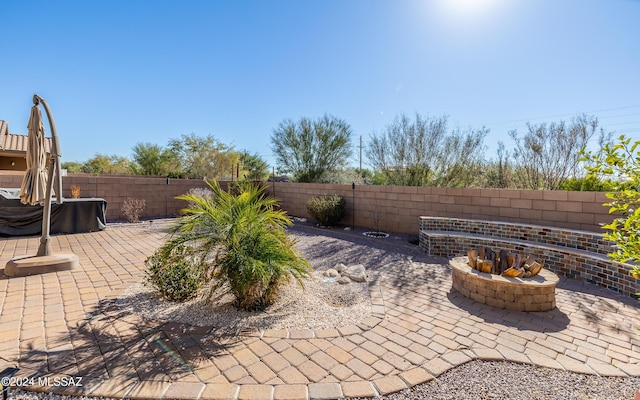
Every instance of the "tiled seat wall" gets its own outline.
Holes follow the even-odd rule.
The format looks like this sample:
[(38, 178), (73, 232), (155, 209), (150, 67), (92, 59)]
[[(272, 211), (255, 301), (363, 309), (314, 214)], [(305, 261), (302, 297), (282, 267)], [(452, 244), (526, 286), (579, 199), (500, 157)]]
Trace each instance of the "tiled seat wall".
[[(489, 221), (457, 220), (452, 223), (445, 222), (443, 218), (421, 217), (420, 247), (430, 255), (448, 257), (465, 256), (470, 248), (489, 247), (497, 251), (504, 249), (510, 252), (531, 255), (543, 261), (544, 267), (559, 275), (595, 284), (631, 297), (635, 297), (640, 288), (636, 279), (629, 275), (630, 265), (610, 261), (603, 251), (595, 252), (555, 243), (556, 239), (550, 239), (551, 243), (545, 242), (546, 236), (559, 238), (563, 235), (574, 238), (578, 243), (586, 243), (576, 239), (580, 237), (599, 236), (593, 233), (535, 226), (530, 231), (526, 225), (497, 222), (495, 228)], [(515, 232), (528, 233), (522, 240)], [(541, 240), (536, 236), (534, 232), (543, 233)], [(465, 232), (463, 227), (469, 227), (471, 232)], [(601, 240), (601, 246), (606, 242), (594, 237), (595, 241)], [(492, 235), (491, 233), (501, 234), (502, 236)], [(431, 230), (427, 227), (440, 228)]]
[(460, 232), (536, 242), (588, 251), (605, 255), (612, 252), (612, 243), (604, 239), (602, 234), (586, 231), (563, 229), (545, 226), (493, 221), (437, 217), (420, 217), (420, 230)]

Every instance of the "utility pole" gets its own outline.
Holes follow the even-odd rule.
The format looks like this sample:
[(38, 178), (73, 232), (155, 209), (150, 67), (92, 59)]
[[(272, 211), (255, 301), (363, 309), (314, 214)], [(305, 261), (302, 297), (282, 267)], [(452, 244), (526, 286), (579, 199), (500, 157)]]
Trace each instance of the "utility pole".
[(359, 159), (360, 163), (359, 168), (359, 172), (362, 178), (363, 174), (362, 169), (362, 135), (360, 135), (359, 155)]

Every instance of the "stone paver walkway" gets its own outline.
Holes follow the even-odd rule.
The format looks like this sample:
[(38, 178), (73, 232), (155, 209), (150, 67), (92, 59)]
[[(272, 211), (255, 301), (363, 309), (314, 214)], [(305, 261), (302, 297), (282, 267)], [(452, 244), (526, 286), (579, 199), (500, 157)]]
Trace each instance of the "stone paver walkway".
[[(608, 291), (563, 278), (557, 290), (557, 310), (540, 313), (512, 312), (474, 303), (451, 289), (450, 272), (445, 260), (428, 257), (408, 245), (395, 245), (395, 252), (380, 248), (381, 257), (394, 259), (371, 271), (372, 317), (358, 325), (316, 330), (268, 330), (231, 337), (217, 334), (212, 328), (145, 321), (133, 315), (124, 315), (112, 301), (127, 287), (144, 277), (144, 259), (162, 243), (163, 235), (138, 228), (109, 228), (103, 232), (52, 237), (53, 250), (77, 253), (81, 266), (75, 270), (25, 277), (6, 278), (0, 273), (0, 370), (17, 365), (20, 369), (17, 377), (51, 377), (31, 382), (27, 390), (121, 398), (236, 399), (329, 399), (387, 394), (428, 381), (454, 367), (474, 359), (514, 361), (582, 373), (615, 376), (640, 376), (640, 310), (631, 299), (620, 298)], [(14, 256), (33, 253), (38, 247), (38, 238), (0, 239), (1, 266)], [(351, 258), (367, 248), (344, 237), (331, 242), (338, 249), (349, 249)], [(55, 386), (56, 377), (82, 377), (82, 386)]]

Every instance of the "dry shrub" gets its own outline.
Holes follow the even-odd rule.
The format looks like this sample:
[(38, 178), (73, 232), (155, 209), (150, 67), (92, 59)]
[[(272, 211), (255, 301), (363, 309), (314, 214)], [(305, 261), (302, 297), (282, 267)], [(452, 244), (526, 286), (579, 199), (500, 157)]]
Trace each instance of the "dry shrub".
[(71, 197), (75, 199), (80, 198), (81, 188), (79, 185), (72, 185), (71, 188)]
[(126, 198), (122, 205), (121, 210), (129, 222), (135, 223), (139, 222), (139, 218), (146, 206), (146, 201), (143, 199)]

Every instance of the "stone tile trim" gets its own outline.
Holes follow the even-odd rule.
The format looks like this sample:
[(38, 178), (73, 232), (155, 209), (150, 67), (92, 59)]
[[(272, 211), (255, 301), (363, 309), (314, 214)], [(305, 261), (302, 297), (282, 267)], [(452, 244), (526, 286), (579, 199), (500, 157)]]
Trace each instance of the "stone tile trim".
[(420, 218), (420, 230), (431, 231), (440, 231), (468, 233), (494, 237), (519, 240), (570, 248), (605, 255), (612, 252), (614, 244), (604, 239), (602, 234), (586, 231), (565, 229), (538, 225), (511, 223), (507, 222), (438, 217), (424, 217)]
[[(507, 225), (511, 232), (525, 232), (527, 227), (522, 225), (518, 228), (516, 224), (497, 222), (494, 229), (489, 221), (478, 221), (457, 219), (455, 226), (442, 222), (443, 218), (421, 217), (420, 225), (428, 227), (435, 226), (444, 227), (453, 226), (454, 231), (420, 229), (420, 248), (430, 255), (452, 258), (466, 255), (469, 248), (490, 247), (495, 251), (503, 250), (531, 255), (542, 261), (545, 268), (559, 275), (597, 285), (633, 298), (640, 289), (640, 285), (629, 273), (631, 265), (612, 261), (602, 252), (593, 252), (573, 247), (563, 246), (543, 242), (544, 238), (537, 241), (532, 229), (526, 239), (504, 237), (506, 230), (499, 230)], [(554, 232), (562, 232), (567, 237), (587, 237), (579, 235), (598, 235), (594, 233), (536, 226), (536, 231), (540, 233), (540, 237), (553, 236)], [(473, 227), (472, 232), (463, 232), (464, 226)], [(492, 236), (491, 232), (497, 232), (504, 236)], [(479, 233), (479, 227), (483, 227), (485, 233)]]

